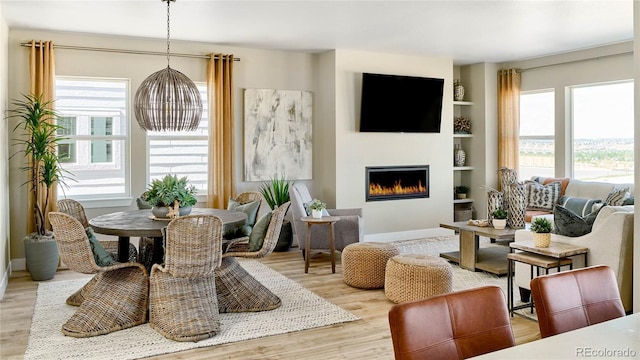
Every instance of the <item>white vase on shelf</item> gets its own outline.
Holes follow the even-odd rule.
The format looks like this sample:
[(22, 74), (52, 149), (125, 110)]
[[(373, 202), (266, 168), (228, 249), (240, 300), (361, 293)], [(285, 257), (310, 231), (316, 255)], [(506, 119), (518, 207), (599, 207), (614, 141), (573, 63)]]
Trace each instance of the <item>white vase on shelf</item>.
[(466, 157), (466, 152), (461, 148), (459, 144), (456, 144), (456, 146), (454, 152), (454, 162), (455, 166), (460, 167), (464, 166), (465, 165)]

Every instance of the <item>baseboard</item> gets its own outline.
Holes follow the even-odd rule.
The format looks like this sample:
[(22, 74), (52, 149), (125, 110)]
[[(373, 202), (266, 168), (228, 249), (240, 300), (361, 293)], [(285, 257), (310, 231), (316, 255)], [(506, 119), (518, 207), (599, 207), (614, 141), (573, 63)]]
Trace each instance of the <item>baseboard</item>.
[(11, 274), (12, 269), (11, 262), (9, 262), (6, 270), (2, 279), (0, 283), (0, 300), (2, 300), (6, 291), (8, 285), (8, 281)]
[(403, 240), (407, 240), (418, 239), (422, 238), (443, 236), (454, 235), (455, 231), (443, 228), (431, 228), (429, 229), (423, 229), (395, 232), (372, 234), (368, 234), (364, 236), (364, 242), (387, 242)]

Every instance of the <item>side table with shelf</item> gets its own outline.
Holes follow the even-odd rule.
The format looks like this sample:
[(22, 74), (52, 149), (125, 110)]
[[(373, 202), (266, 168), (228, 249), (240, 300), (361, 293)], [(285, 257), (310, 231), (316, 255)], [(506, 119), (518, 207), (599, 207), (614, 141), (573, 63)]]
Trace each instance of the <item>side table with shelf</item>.
[[(534, 266), (536, 269), (536, 276), (540, 276), (540, 269), (544, 269), (547, 275), (549, 269), (555, 268), (560, 272), (562, 267), (568, 266), (569, 270), (573, 269), (573, 261), (568, 257), (583, 254), (585, 267), (587, 266), (587, 256), (589, 249), (585, 247), (576, 246), (571, 244), (552, 242), (547, 248), (536, 247), (533, 241), (525, 241), (523, 242), (514, 242), (509, 244), (509, 254), (507, 254), (508, 264), (508, 268), (507, 272), (508, 276), (507, 284), (508, 300), (508, 307), (510, 315), (513, 316), (515, 310), (530, 308), (533, 314), (533, 299), (528, 303), (514, 306), (513, 283), (513, 271), (515, 268), (514, 263), (517, 261), (531, 266), (531, 272), (530, 277), (534, 278)], [(518, 252), (513, 252), (516, 250), (521, 250)]]

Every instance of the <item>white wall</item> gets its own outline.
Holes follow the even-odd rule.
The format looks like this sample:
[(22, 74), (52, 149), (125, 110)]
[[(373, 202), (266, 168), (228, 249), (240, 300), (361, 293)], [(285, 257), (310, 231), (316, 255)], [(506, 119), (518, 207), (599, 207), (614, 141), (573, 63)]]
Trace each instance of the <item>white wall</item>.
[[(260, 182), (243, 182), (243, 88), (289, 89), (315, 91), (317, 75), (314, 54), (270, 51), (231, 47), (213, 44), (171, 41), (171, 52), (196, 54), (223, 53), (232, 53), (242, 61), (234, 63), (235, 101), (235, 185), (238, 192), (257, 189)], [(10, 30), (9, 35), (8, 51), (9, 57), (9, 99), (19, 98), (21, 93), (29, 93), (28, 48), (20, 47), (19, 43), (31, 40), (53, 40), (55, 44), (93, 47), (156, 51), (163, 52), (166, 48), (166, 41), (130, 38), (98, 36), (73, 33), (15, 30)], [(56, 53), (56, 74), (66, 76), (110, 77), (127, 78), (131, 80), (131, 93), (135, 92), (141, 82), (150, 74), (166, 66), (166, 56), (139, 55), (58, 49)], [(26, 188), (19, 186), (25, 181), (25, 174), (19, 170), (20, 160), (16, 158), (10, 162), (11, 216), (11, 259), (24, 258), (22, 240), (26, 232)], [(146, 136), (134, 120), (131, 129), (131, 194), (140, 194), (146, 189), (147, 165)], [(207, 60), (171, 57), (171, 67), (180, 71), (196, 82), (205, 82)], [(105, 213), (135, 208), (133, 203), (127, 208), (114, 207), (110, 208), (87, 209), (87, 214), (90, 218)]]
[[(335, 178), (319, 174), (319, 184), (322, 196), (327, 197), (335, 192), (334, 205), (339, 208), (363, 208), (366, 234), (402, 231), (438, 227), (440, 222), (451, 221), (453, 217), (452, 190), (453, 185), (452, 160), (453, 141), (452, 136), (453, 109), (452, 102), (453, 64), (451, 59), (397, 55), (343, 50), (334, 50), (332, 61), (325, 59), (321, 66), (335, 66), (335, 84), (333, 96), (330, 89), (321, 96), (335, 97), (335, 119), (327, 119), (335, 122), (335, 134), (335, 156), (329, 148), (324, 159), (325, 150), (320, 150), (324, 160), (335, 162)], [(363, 72), (444, 78), (444, 93), (441, 130), (440, 134), (361, 133), (356, 130), (359, 123), (361, 82)], [(430, 165), (429, 198), (385, 201), (365, 202), (365, 166), (392, 166), (397, 165)]]
[[(634, 3), (634, 39), (635, 39), (633, 48), (634, 52), (634, 107), (635, 119), (634, 126), (635, 146), (634, 153), (635, 165), (634, 184), (640, 184), (640, 172), (637, 170), (640, 169), (640, 118), (640, 25), (640, 1), (636, 0)], [(633, 277), (633, 307), (635, 313), (640, 312), (640, 275), (640, 246), (640, 216), (634, 216), (634, 264), (633, 273), (637, 275)], [(635, 186), (635, 198), (639, 198), (640, 192), (640, 186)], [(640, 206), (635, 206), (636, 211)], [(636, 215), (639, 212), (635, 211)]]
[[(9, 190), (8, 160), (9, 142), (9, 129), (7, 121), (3, 121), (0, 125), (0, 194), (2, 194), (2, 201), (0, 201), (0, 299), (3, 298), (11, 271), (10, 254), (11, 245), (9, 236), (10, 232), (10, 226), (9, 215), (10, 203), (8, 198)], [(2, 15), (2, 9), (0, 6), (0, 114), (6, 114), (8, 99), (7, 91), (8, 85), (8, 35), (9, 31)]]

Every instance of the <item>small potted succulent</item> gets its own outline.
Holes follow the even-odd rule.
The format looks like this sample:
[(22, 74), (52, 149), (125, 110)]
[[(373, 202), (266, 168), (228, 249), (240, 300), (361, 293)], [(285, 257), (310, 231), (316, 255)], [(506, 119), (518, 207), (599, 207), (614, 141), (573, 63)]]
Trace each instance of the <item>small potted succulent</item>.
[(456, 186), (455, 189), (456, 197), (459, 199), (466, 199), (467, 197), (468, 192), (469, 194), (470, 189), (468, 186), (462, 185), (458, 185), (460, 186)]
[(167, 174), (163, 179), (154, 179), (149, 186), (149, 188), (143, 195), (143, 200), (153, 207), (152, 212), (156, 218), (172, 218), (187, 215), (191, 212), (191, 207), (197, 203), (196, 195), (197, 191), (194, 185), (189, 185), (187, 177), (178, 178), (177, 175)]
[(552, 227), (551, 221), (546, 218), (542, 217), (536, 217), (532, 223), (530, 229), (533, 233), (534, 246), (544, 248), (549, 247), (550, 243)]
[(317, 199), (313, 199), (308, 205), (308, 208), (311, 212), (312, 217), (315, 218), (321, 218), (323, 210), (326, 209), (326, 203), (324, 203)]
[(492, 220), (492, 224), (495, 229), (504, 229), (506, 226), (507, 219), (508, 215), (507, 211), (500, 207), (498, 207), (492, 214), (493, 218)]

